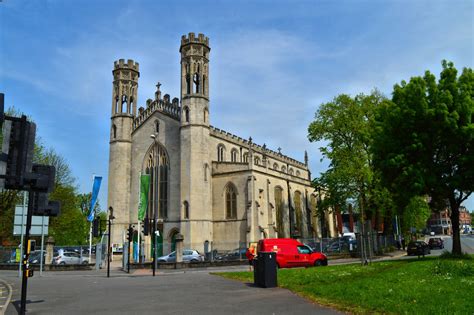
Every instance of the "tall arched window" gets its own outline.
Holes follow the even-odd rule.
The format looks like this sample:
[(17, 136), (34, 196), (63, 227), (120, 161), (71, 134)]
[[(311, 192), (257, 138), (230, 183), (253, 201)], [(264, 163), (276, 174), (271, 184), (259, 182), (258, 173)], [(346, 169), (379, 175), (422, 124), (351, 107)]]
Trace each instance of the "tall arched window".
[(150, 218), (154, 217), (153, 213), (156, 212), (158, 218), (167, 218), (168, 214), (168, 201), (169, 167), (169, 162), (165, 148), (158, 143), (155, 143), (146, 155), (145, 166), (145, 173), (150, 175), (150, 181), (149, 200), (148, 209)]
[(184, 201), (183, 204), (183, 215), (184, 219), (189, 219), (189, 205), (187, 201)]
[(209, 166), (206, 162), (204, 165), (204, 181), (206, 182), (208, 181), (209, 167)]
[(297, 234), (295, 230), (295, 234), (302, 236), (303, 226), (302, 206), (302, 203), (301, 192), (297, 191), (294, 194), (294, 208), (296, 219), (296, 226), (295, 226), (298, 231), (298, 233)]
[(274, 191), (275, 197), (276, 222), (276, 226), (278, 234), (278, 237), (282, 238), (287, 236), (284, 230), (283, 219), (284, 208), (283, 205), (283, 190), (281, 187), (277, 186)]
[(208, 121), (208, 109), (206, 108), (205, 107), (203, 115), (204, 117), (204, 123), (207, 123)]
[(217, 149), (218, 153), (218, 161), (225, 161), (225, 149), (224, 145), (220, 144)]
[(225, 193), (226, 214), (226, 219), (236, 219), (237, 217), (237, 201), (236, 199), (237, 191), (234, 185), (230, 183), (226, 186)]
[(233, 162), (237, 162), (238, 157), (238, 153), (237, 149), (232, 149), (231, 154), (231, 161)]
[(115, 124), (113, 126), (113, 138), (115, 139), (117, 135), (117, 128)]
[(185, 122), (189, 123), (190, 121), (189, 109), (190, 108), (186, 107), (184, 109), (185, 118)]
[(160, 126), (159, 120), (155, 120), (155, 132), (158, 133), (159, 133), (159, 124)]
[(249, 155), (247, 151), (246, 153), (244, 153), (243, 157), (243, 161), (244, 163), (248, 163)]

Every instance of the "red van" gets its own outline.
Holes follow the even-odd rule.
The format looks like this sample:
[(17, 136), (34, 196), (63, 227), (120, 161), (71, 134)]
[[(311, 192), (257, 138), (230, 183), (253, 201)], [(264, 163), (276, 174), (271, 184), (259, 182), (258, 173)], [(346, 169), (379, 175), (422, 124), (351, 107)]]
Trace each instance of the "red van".
[(310, 247), (301, 243), (294, 239), (288, 238), (279, 238), (277, 239), (263, 239), (258, 242), (257, 248), (257, 252), (263, 251), (264, 252), (277, 252), (277, 264), (279, 268), (303, 267), (316, 266), (327, 266), (327, 258), (324, 254), (317, 252), (313, 252)]

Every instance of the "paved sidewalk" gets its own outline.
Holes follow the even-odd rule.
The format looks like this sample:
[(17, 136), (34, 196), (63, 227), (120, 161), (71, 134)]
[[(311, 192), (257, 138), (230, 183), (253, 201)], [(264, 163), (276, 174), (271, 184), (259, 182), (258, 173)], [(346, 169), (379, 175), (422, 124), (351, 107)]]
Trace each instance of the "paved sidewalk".
[[(230, 280), (204, 272), (199, 272), (168, 274), (160, 274), (155, 277), (145, 276), (120, 276), (116, 273), (108, 279), (102, 271), (95, 274), (67, 273), (53, 272), (45, 276), (30, 279), (28, 286), (27, 310), (29, 314), (156, 314), (266, 314), (270, 315), (279, 314), (321, 314), (334, 315), (342, 313), (310, 302), (285, 289), (277, 288), (271, 288), (267, 289), (256, 287), (253, 284)], [(16, 289), (6, 315), (15, 314), (19, 307), (19, 293)], [(15, 280), (13, 273), (8, 276), (16, 288), (20, 283), (19, 279)]]
[(9, 303), (12, 295), (12, 288), (10, 284), (5, 281), (1, 279), (0, 280), (0, 314), (4, 314)]

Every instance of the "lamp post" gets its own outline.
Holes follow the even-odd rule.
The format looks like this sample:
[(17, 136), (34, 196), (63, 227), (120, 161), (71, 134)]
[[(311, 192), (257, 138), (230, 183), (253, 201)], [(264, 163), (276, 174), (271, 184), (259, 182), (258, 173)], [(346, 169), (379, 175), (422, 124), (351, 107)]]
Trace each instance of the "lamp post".
[[(153, 276), (155, 276), (157, 265), (157, 234), (157, 208), (153, 206), (153, 228), (152, 232), (153, 256), (152, 268), (153, 272)], [(156, 136), (157, 135), (153, 134), (149, 136), (152, 138), (155, 145), (156, 147), (157, 141)], [(158, 200), (158, 193), (156, 196)], [(159, 177), (157, 182), (159, 183)]]
[(110, 270), (111, 252), (111, 225), (112, 221), (115, 217), (113, 215), (113, 208), (111, 207), (109, 207), (109, 211), (108, 228), (109, 232), (108, 241), (108, 245), (107, 264), (107, 277), (110, 277)]

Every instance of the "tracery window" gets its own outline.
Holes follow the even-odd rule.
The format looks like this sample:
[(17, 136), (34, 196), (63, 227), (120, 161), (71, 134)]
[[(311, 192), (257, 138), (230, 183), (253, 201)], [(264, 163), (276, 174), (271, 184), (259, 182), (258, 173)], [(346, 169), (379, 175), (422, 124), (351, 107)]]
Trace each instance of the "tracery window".
[(167, 218), (168, 214), (168, 201), (169, 167), (169, 163), (166, 151), (164, 147), (158, 143), (155, 143), (147, 155), (145, 162), (145, 173), (150, 175), (150, 182), (148, 212), (149, 218), (153, 218), (156, 211), (158, 218)]
[(283, 205), (283, 190), (281, 187), (277, 186), (274, 191), (275, 197), (276, 222), (276, 228), (278, 233), (278, 237), (282, 238), (286, 236), (286, 234), (284, 230), (283, 219), (284, 208)]

